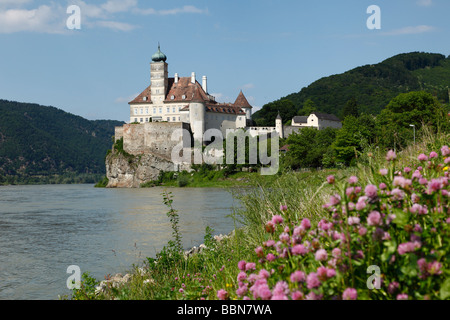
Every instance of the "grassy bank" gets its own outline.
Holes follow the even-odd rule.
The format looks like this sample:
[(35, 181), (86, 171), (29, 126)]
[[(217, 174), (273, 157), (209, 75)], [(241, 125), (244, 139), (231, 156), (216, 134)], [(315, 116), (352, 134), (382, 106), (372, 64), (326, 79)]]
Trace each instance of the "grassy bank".
[[(185, 257), (178, 246), (177, 213), (172, 206), (177, 206), (176, 200), (166, 196), (164, 201), (168, 207), (168, 217), (173, 224), (174, 238), (154, 259), (149, 259), (129, 271), (133, 275), (128, 282), (115, 286), (110, 283), (96, 293), (99, 281), (85, 275), (82, 289), (74, 291), (74, 299), (188, 300), (209, 299), (450, 299), (450, 256), (448, 160), (450, 155), (448, 134), (428, 135), (401, 152), (383, 152), (368, 148), (355, 167), (346, 169), (295, 173), (289, 171), (265, 180), (255, 175), (246, 176), (249, 187), (245, 193), (236, 193), (244, 207), (231, 215), (242, 225), (230, 237), (216, 241), (211, 230), (205, 230), (205, 249), (200, 253)], [(368, 266), (380, 266), (380, 289), (368, 290)]]

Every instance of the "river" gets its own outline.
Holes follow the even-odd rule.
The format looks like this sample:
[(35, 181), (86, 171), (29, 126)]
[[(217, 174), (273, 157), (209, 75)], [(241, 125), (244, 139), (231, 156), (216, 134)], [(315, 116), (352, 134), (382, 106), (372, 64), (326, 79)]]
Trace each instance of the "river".
[[(0, 300), (52, 300), (64, 295), (70, 295), (71, 291), (65, 286), (68, 278), (67, 268), (72, 265), (78, 266), (82, 273), (87, 272), (96, 279), (103, 280), (105, 275), (129, 271), (133, 264), (139, 264), (147, 257), (154, 257), (172, 237), (172, 231), (167, 213), (168, 209), (163, 203), (163, 188), (138, 189), (98, 189), (90, 185), (48, 185), (44, 186), (0, 186)], [(234, 229), (234, 220), (228, 216), (239, 203), (228, 191), (221, 189), (209, 189), (175, 188), (167, 190), (173, 193), (173, 208), (178, 211), (180, 219), (179, 225), (185, 249), (202, 244), (206, 226), (213, 228), (215, 234), (227, 234)]]

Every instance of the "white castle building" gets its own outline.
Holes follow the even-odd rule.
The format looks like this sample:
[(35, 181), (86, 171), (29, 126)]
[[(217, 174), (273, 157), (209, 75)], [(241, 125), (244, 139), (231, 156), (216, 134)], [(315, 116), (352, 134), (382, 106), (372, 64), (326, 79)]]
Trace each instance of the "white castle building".
[(252, 107), (241, 91), (234, 103), (218, 103), (208, 92), (207, 76), (203, 76), (201, 84), (197, 81), (195, 71), (188, 77), (180, 77), (176, 72), (173, 78), (168, 76), (168, 67), (166, 55), (162, 53), (158, 45), (158, 50), (152, 57), (150, 75), (151, 81), (149, 86), (130, 103), (130, 123), (169, 122), (189, 123), (194, 137), (201, 137), (207, 129), (219, 129), (225, 137), (226, 129), (233, 129), (246, 128), (252, 116)]

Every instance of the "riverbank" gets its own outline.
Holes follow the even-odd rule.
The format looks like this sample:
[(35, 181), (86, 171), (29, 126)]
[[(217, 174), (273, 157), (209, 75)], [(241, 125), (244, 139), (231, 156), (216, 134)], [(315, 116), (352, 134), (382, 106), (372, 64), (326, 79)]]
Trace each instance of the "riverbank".
[[(390, 151), (384, 154), (369, 152), (356, 167), (338, 170), (295, 173), (284, 172), (269, 183), (250, 180), (251, 188), (238, 195), (243, 208), (231, 216), (243, 226), (235, 229), (234, 235), (219, 242), (207, 231), (205, 237), (205, 248), (200, 252), (187, 257), (175, 250), (173, 241), (153, 259), (148, 259), (142, 268), (146, 272), (135, 271), (130, 281), (116, 288), (108, 287), (104, 293), (96, 295), (95, 291), (98, 283), (77, 292), (75, 298), (84, 299), (176, 300), (231, 299), (353, 300), (357, 299), (382, 300), (444, 300), (450, 298), (449, 262), (447, 258), (450, 246), (450, 201), (449, 172), (450, 154), (448, 133), (426, 139), (400, 152)], [(368, 286), (368, 269), (376, 265), (382, 271), (383, 281), (377, 291)], [(371, 285), (378, 286), (376, 272)]]

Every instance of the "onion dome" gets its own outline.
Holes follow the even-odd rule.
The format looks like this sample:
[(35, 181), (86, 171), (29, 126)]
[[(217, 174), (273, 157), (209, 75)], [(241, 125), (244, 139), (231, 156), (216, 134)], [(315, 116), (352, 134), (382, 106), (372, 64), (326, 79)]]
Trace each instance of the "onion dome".
[(152, 61), (155, 62), (161, 62), (161, 61), (165, 62), (167, 59), (166, 55), (165, 54), (161, 52), (159, 43), (158, 45), (158, 50), (152, 57)]

